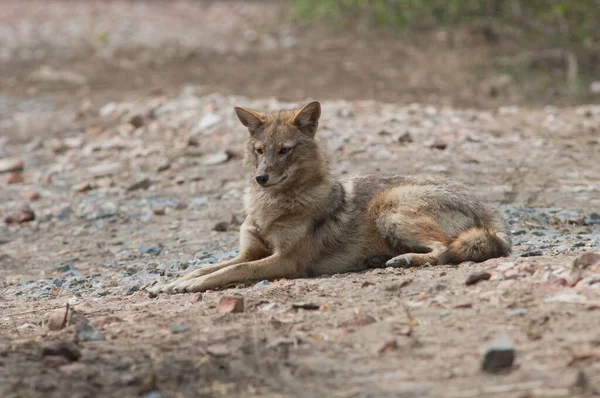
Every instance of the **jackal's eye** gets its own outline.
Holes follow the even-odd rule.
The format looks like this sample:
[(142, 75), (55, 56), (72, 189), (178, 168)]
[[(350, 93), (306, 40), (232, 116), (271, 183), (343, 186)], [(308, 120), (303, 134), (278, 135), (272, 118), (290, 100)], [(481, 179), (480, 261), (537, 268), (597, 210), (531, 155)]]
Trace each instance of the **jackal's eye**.
[(279, 155), (284, 155), (290, 152), (293, 148), (294, 147), (282, 147), (279, 152)]
[(258, 155), (262, 155), (263, 153), (263, 149), (258, 147), (254, 149), (255, 151)]

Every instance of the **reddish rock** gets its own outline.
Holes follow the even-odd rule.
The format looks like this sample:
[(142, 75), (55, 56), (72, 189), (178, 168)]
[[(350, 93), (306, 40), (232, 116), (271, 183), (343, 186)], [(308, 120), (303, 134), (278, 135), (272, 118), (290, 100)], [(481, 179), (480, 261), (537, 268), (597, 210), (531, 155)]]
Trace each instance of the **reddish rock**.
[(576, 268), (583, 269), (591, 267), (596, 265), (600, 265), (600, 254), (596, 253), (585, 253), (574, 260), (573, 267)]
[(466, 280), (466, 282), (465, 280), (466, 285), (472, 285), (477, 283), (483, 280), (488, 280), (491, 278), (491, 274), (487, 272), (475, 272), (471, 274), (470, 274)]
[(24, 182), (24, 178), (22, 174), (17, 172), (14, 172), (10, 174), (7, 180), (7, 183), (10, 184), (17, 184), (22, 183)]
[(32, 210), (28, 208), (23, 209), (15, 212), (9, 215), (4, 218), (4, 222), (7, 224), (17, 224), (26, 222), (31, 221), (35, 219), (35, 214)]
[(35, 191), (24, 191), (26, 192), (22, 192), (21, 196), (31, 201), (34, 201), (40, 199), (41, 196), (39, 192)]
[(243, 298), (234, 296), (223, 296), (219, 301), (217, 308), (217, 313), (239, 313), (244, 312), (244, 303)]

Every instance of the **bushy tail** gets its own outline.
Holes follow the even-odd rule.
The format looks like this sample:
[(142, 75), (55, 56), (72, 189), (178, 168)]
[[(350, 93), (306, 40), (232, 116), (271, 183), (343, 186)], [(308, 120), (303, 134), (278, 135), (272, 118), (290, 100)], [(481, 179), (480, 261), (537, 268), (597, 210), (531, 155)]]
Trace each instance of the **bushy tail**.
[(500, 231), (485, 227), (472, 227), (458, 235), (450, 244), (447, 249), (440, 257), (440, 264), (458, 264), (465, 261), (481, 262), (493, 258), (508, 256), (511, 252), (511, 241), (507, 231)]

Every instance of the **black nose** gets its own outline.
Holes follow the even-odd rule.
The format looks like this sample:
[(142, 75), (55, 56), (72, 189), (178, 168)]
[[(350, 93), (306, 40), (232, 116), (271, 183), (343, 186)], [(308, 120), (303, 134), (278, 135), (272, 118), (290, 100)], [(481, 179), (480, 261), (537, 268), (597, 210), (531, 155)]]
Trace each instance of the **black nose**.
[(269, 176), (270, 175), (262, 173), (264, 174), (260, 174), (256, 175), (255, 180), (256, 178), (257, 183), (261, 184), (259, 185), (265, 185), (269, 178)]

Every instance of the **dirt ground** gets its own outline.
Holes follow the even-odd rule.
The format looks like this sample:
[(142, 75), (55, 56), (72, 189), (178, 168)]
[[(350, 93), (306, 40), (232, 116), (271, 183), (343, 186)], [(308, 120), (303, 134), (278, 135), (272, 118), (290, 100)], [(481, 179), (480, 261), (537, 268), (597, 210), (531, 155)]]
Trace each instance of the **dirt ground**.
[[(289, 397), (579, 397), (600, 395), (600, 259), (588, 253), (600, 253), (600, 106), (563, 97), (559, 88), (547, 98), (535, 84), (522, 85), (491, 69), (488, 58), (498, 50), (476, 32), (422, 34), (416, 37), (380, 32), (361, 35), (292, 21), (281, 7), (267, 2), (133, 2), (6, 1), (0, 3), (0, 308), (0, 397)], [(374, 269), (361, 273), (297, 280), (259, 281), (255, 284), (199, 294), (149, 297), (145, 289), (201, 266), (235, 256), (242, 211), (242, 193), (248, 177), (240, 161), (247, 133), (231, 111), (234, 104), (268, 110), (297, 105), (311, 99), (322, 100), (323, 114), (319, 136), (328, 149), (335, 174), (369, 171), (442, 174), (463, 180), (506, 217), (513, 235), (514, 255), (481, 263), (408, 269)], [(482, 372), (481, 364), (490, 340), (507, 338), (517, 354), (513, 366), (496, 373)], [(218, 301), (225, 295), (243, 298), (243, 313), (217, 313)], [(468, 286), (466, 278), (483, 270), (489, 278)]]

